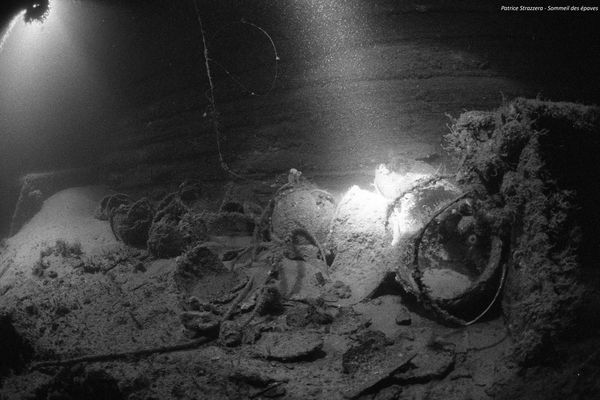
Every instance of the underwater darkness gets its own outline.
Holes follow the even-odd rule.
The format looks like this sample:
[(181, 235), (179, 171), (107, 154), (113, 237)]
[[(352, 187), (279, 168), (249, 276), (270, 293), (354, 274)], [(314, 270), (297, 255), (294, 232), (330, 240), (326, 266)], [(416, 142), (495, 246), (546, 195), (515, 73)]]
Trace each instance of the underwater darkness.
[[(213, 71), (222, 122), (229, 132), (229, 158), (235, 158), (253, 143), (247, 140), (252, 134), (265, 135), (263, 127), (280, 125), (280, 130), (305, 142), (313, 141), (325, 153), (340, 150), (352, 141), (357, 148), (374, 147), (368, 160), (389, 149), (398, 135), (429, 136), (427, 143), (444, 134), (444, 113), (455, 113), (463, 109), (497, 106), (503, 96), (540, 95), (549, 99), (597, 102), (599, 81), (594, 76), (598, 62), (598, 39), (592, 27), (596, 16), (547, 14), (537, 16), (499, 13), (495, 6), (463, 1), (451, 7), (445, 2), (432, 2), (415, 9), (410, 2), (309, 1), (305, 4), (268, 1), (205, 1), (199, 3), (214, 61)], [(205, 154), (215, 157), (209, 125), (195, 116), (205, 112), (207, 84), (199, 30), (192, 2), (81, 1), (55, 0), (46, 22), (17, 22), (0, 55), (0, 186), (1, 194), (0, 231), (5, 231), (18, 192), (17, 178), (30, 172), (92, 164), (125, 136), (133, 138), (132, 147), (155, 139), (148, 139), (150, 126), (121, 128), (137, 112), (161, 98), (172, 102), (167, 113), (188, 112), (189, 124), (161, 141), (196, 135), (207, 137)], [(270, 96), (248, 97), (249, 92), (268, 92), (274, 77), (273, 51), (263, 34), (250, 26), (237, 23), (244, 18), (265, 27), (275, 41), (280, 58), (278, 76)], [(6, 2), (3, 7), (4, 31), (18, 6)], [(294, 128), (280, 120), (301, 120)], [(375, 146), (368, 135), (382, 138)], [(282, 103), (288, 113), (273, 108)], [(356, 131), (370, 132), (367, 136), (355, 135)], [(342, 136), (330, 137), (332, 131)]]
[[(360, 1), (256, 2), (199, 0), (213, 62), (212, 73), (230, 161), (240, 157), (247, 148), (261, 145), (250, 137), (271, 138), (273, 128), (302, 142), (311, 142), (327, 156), (332, 152), (362, 148), (366, 159), (372, 160), (412, 139), (430, 144), (445, 133), (445, 113), (456, 113), (464, 109), (492, 107), (515, 95), (541, 96), (547, 99), (598, 102), (598, 81), (594, 77), (598, 61), (598, 40), (593, 28), (594, 16), (554, 14), (532, 15), (499, 13), (496, 6), (463, 1), (451, 7), (445, 2), (432, 2), (415, 9), (410, 2), (380, 1), (368, 4)], [(207, 83), (199, 28), (192, 2), (87, 1), (54, 0), (46, 22), (17, 22), (0, 55), (0, 226), (4, 232), (18, 192), (18, 178), (25, 173), (94, 164), (110, 149), (165, 143), (197, 135), (206, 147), (200, 158), (216, 157), (210, 123), (197, 120), (207, 109)], [(168, 117), (178, 113), (189, 120), (170, 130), (153, 131), (152, 119), (168, 124)], [(275, 77), (274, 51), (261, 31), (238, 22), (243, 18), (265, 28), (276, 44), (280, 59)], [(165, 109), (153, 115), (138, 117), (138, 127), (131, 119), (151, 105)], [(10, 21), (17, 5), (4, 4), (3, 21)], [(313, 168), (346, 168), (324, 161)], [(265, 171), (265, 167), (245, 166), (248, 170)], [(398, 136), (410, 136), (399, 143)], [(268, 96), (248, 96), (252, 92)]]

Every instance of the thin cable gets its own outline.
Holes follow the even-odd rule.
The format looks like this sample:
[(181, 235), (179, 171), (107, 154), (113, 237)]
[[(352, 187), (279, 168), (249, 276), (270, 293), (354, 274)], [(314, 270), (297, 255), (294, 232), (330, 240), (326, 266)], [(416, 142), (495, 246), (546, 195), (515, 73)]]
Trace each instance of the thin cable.
[[(442, 308), (431, 296), (428, 289), (422, 279), (423, 273), (419, 267), (419, 249), (425, 232), (437, 217), (447, 210), (452, 206), (466, 197), (472, 194), (472, 192), (466, 192), (456, 198), (442, 207), (435, 213), (430, 218), (423, 228), (417, 234), (413, 246), (413, 269), (412, 276), (421, 294), (426, 302), (436, 313), (447, 321), (460, 326), (468, 326), (473, 324), (480, 320), (490, 310), (497, 300), (503, 288), (507, 271), (506, 264), (499, 260), (501, 264), (501, 275), (500, 280), (493, 298), (488, 304), (486, 308), (470, 321), (466, 321), (451, 314)], [(502, 240), (498, 238), (500, 241), (500, 246), (503, 246)]]
[(269, 94), (274, 90), (276, 82), (279, 76), (279, 64), (280, 58), (274, 41), (270, 34), (263, 28), (242, 18), (241, 20), (227, 24), (215, 32), (210, 40), (214, 40), (221, 32), (230, 27), (237, 24), (248, 25), (258, 30), (267, 37), (273, 50), (274, 56), (274, 74), (269, 88), (266, 92), (262, 93), (249, 89), (246, 85), (244, 85), (238, 77), (226, 69), (223, 65), (211, 58), (210, 61), (218, 66), (239, 86), (253, 96), (264, 96)]
[(253, 27), (263, 33), (269, 40), (274, 52), (275, 57), (274, 70), (274, 75), (269, 90), (263, 94), (254, 94), (257, 95), (266, 95), (270, 93), (274, 89), (276, 82), (278, 78), (278, 64), (280, 60), (277, 50), (276, 46), (271, 36), (264, 29), (257, 25), (243, 19), (239, 22), (242, 24), (245, 24)]
[[(230, 168), (224, 159), (221, 144), (221, 133), (218, 120), (218, 115), (214, 93), (214, 85), (211, 72), (210, 63), (212, 61), (209, 54), (206, 36), (197, 0), (193, 0), (193, 2), (201, 32), (206, 71), (209, 84), (209, 89), (207, 95), (208, 100), (210, 104), (213, 127), (215, 131), (217, 148), (219, 156), (220, 167), (226, 172), (236, 178), (244, 180), (254, 181), (255, 180), (243, 176), (237, 173)], [(277, 63), (279, 59), (275, 45), (269, 34), (263, 29), (254, 24), (241, 20), (240, 23), (247, 24), (254, 27), (264, 33), (269, 39), (271, 44), (274, 49), (276, 58), (275, 67), (275, 74), (270, 90), (264, 94), (268, 94), (273, 88), (278, 75), (277, 68)], [(253, 91), (252, 95), (257, 95)], [(228, 74), (230, 73), (226, 70), (225, 70)]]
[(235, 177), (244, 179), (244, 178), (231, 170), (225, 161), (222, 153), (221, 144), (221, 134), (219, 126), (214, 93), (214, 86), (211, 73), (209, 59), (209, 55), (204, 28), (201, 17), (199, 8), (196, 0), (192, 0), (194, 5), (201, 33), (203, 46), (203, 52), (205, 60), (205, 65), (209, 86), (209, 93), (208, 98), (211, 110), (213, 127), (216, 135), (216, 141), (221, 168), (228, 173)]

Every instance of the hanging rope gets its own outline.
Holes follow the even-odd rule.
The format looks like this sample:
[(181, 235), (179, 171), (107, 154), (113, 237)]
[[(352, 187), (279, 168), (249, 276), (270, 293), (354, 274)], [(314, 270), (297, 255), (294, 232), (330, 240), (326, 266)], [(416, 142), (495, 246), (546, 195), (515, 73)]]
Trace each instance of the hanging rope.
[[(224, 171), (236, 178), (244, 180), (253, 180), (239, 174), (231, 169), (225, 160), (223, 155), (221, 139), (222, 135), (219, 123), (214, 92), (215, 92), (215, 86), (212, 78), (211, 67), (211, 62), (223, 69), (228, 76), (242, 88), (254, 96), (261, 96), (269, 94), (274, 88), (278, 75), (278, 64), (279, 58), (275, 44), (270, 35), (262, 28), (248, 21), (242, 20), (239, 23), (251, 26), (257, 29), (264, 34), (269, 40), (275, 54), (275, 73), (269, 89), (264, 93), (257, 93), (248, 89), (241, 81), (220, 64), (210, 58), (206, 36), (197, 0), (193, 0), (194, 7), (196, 12), (202, 38), (204, 60), (209, 86), (207, 97), (209, 102), (210, 114), (212, 117), (212, 123), (215, 133), (220, 165)], [(223, 30), (226, 27), (220, 29), (217, 33)], [(230, 24), (225, 27), (232, 25)]]
[(232, 26), (238, 24), (246, 25), (256, 29), (259, 31), (268, 39), (274, 54), (274, 74), (268, 89), (264, 92), (260, 93), (247, 87), (240, 79), (221, 64), (212, 58), (210, 61), (220, 68), (241, 88), (252, 96), (265, 96), (271, 93), (274, 88), (279, 75), (278, 66), (280, 60), (274, 40), (272, 38), (266, 30), (259, 26), (251, 22), (242, 19), (239, 21), (233, 22), (226, 25), (221, 28), (214, 33), (211, 39), (212, 40), (219, 36), (219, 34)]

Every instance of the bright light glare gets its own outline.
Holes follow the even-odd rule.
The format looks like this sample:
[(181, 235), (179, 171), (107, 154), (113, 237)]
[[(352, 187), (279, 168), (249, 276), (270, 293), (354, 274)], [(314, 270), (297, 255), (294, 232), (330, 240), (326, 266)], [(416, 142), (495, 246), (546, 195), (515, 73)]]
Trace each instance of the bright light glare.
[(422, 223), (413, 217), (411, 212), (416, 206), (416, 198), (412, 193), (408, 193), (399, 198), (402, 194), (407, 192), (411, 188), (421, 179), (425, 178), (427, 175), (420, 173), (407, 173), (401, 174), (390, 170), (384, 164), (380, 164), (375, 171), (375, 177), (374, 186), (379, 196), (390, 204), (397, 200), (391, 216), (389, 218), (388, 224), (392, 229), (393, 236), (392, 245), (397, 245), (402, 237), (413, 233), (421, 228)]
[(424, 217), (427, 213), (427, 207), (438, 207), (440, 201), (450, 200), (462, 192), (451, 184), (443, 180), (427, 186), (418, 191), (413, 190), (417, 183), (433, 175), (418, 173), (406, 173), (400, 174), (381, 167), (376, 170), (375, 191), (364, 190), (355, 185), (343, 196), (340, 206), (350, 205), (354, 219), (358, 220), (365, 229), (384, 220), (387, 226), (392, 232), (391, 246), (396, 246), (403, 240), (410, 237), (424, 227), (425, 222)]
[(63, 41), (67, 41), (72, 40), (66, 36), (65, 29), (61, 20), (61, 15), (65, 12), (64, 7), (61, 11), (61, 1), (50, 1), (49, 6), (52, 10), (43, 21), (35, 20), (30, 23), (23, 24), (21, 38), (22, 42), (21, 46), (25, 46), (29, 54), (38, 54), (43, 51), (44, 46), (48, 47), (51, 42), (56, 40)]
[(8, 26), (8, 27), (0, 40), (0, 54), (2, 54), (2, 51), (7, 40), (18, 21), (21, 17), (25, 14), (26, 10), (23, 10), (17, 15), (13, 18)]
[(386, 199), (376, 193), (367, 190), (366, 191), (355, 185), (353, 185), (342, 198), (340, 205), (340, 207), (346, 204), (352, 204), (353, 217), (360, 221), (362, 225), (366, 227), (381, 219), (385, 215), (387, 204)]
[[(350, 202), (361, 205), (355, 212), (354, 218), (362, 221), (365, 227), (371, 225), (376, 221), (380, 221), (385, 218), (389, 206), (395, 199), (386, 197), (380, 193), (364, 190), (355, 185), (351, 187), (341, 200), (341, 205)], [(387, 222), (389, 227), (392, 231), (392, 240), (391, 245), (395, 246), (399, 243), (401, 239), (418, 231), (423, 226), (423, 222), (413, 215), (417, 200), (414, 194), (409, 193), (399, 199), (390, 216)], [(385, 184), (391, 186), (387, 189), (392, 192), (396, 191), (400, 193), (412, 186), (420, 179), (427, 175), (412, 173), (410, 174), (395, 174), (396, 179), (388, 181)]]
[(71, 151), (80, 146), (91, 146), (91, 134), (81, 135), (87, 130), (101, 130), (105, 111), (112, 108), (108, 101), (106, 80), (101, 71), (100, 50), (108, 47), (100, 18), (108, 14), (108, 8), (92, 6), (93, 2), (85, 2), (89, 7), (68, 0), (52, 0), (49, 6), (51, 10), (42, 23), (35, 19), (31, 23), (25, 22), (26, 13), (15, 21), (10, 36), (6, 39), (0, 59), (0, 158), (12, 167), (27, 170), (52, 161), (53, 156), (65, 163), (79, 156)]
[(402, 237), (417, 232), (422, 226), (422, 222), (417, 220), (412, 216), (410, 211), (413, 210), (416, 204), (416, 200), (414, 194), (407, 194), (399, 201), (399, 205), (396, 206), (392, 214), (390, 223), (393, 228), (393, 238), (392, 245), (396, 245)]
[[(353, 219), (367, 231), (376, 224), (384, 224), (389, 202), (386, 198), (377, 193), (362, 189), (355, 185), (350, 188), (342, 198), (340, 204), (341, 208), (347, 204), (352, 211)], [(398, 219), (395, 214), (390, 217), (389, 226), (393, 232), (394, 237), (392, 243), (395, 244), (399, 225), (404, 229), (404, 222)]]
[(361, 204), (362, 208), (359, 215), (365, 219), (371, 218), (382, 210), (384, 210), (387, 203), (386, 199), (376, 193), (366, 190), (361, 189), (358, 185), (353, 185), (343, 197), (341, 202), (342, 204), (347, 202), (351, 199), (358, 204)]

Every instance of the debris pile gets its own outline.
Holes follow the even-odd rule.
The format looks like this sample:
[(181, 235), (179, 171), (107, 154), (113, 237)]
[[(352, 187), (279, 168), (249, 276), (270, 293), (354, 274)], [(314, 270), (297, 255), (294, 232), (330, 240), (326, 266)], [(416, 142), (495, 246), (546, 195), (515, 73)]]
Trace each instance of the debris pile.
[[(144, 247), (148, 239), (148, 232), (152, 223), (153, 215), (153, 211), (152, 206), (147, 198), (143, 198), (131, 204), (122, 204), (115, 208), (108, 208), (109, 219), (113, 232), (118, 239), (131, 246), (138, 247)], [(111, 206), (116, 202), (108, 200), (107, 207)], [(117, 197), (114, 199), (118, 201), (121, 199)]]
[[(454, 123), (445, 143), (459, 161), (459, 178), (430, 174), (401, 175), (379, 167), (374, 191), (352, 187), (337, 204), (334, 196), (309, 183), (293, 168), (286, 183), (263, 198), (232, 184), (214, 202), (200, 184), (186, 182), (168, 195), (139, 197), (115, 193), (102, 199), (95, 216), (108, 221), (118, 241), (92, 255), (83, 252), (81, 246), (60, 241), (43, 249), (31, 275), (12, 274), (13, 284), (0, 287), (7, 309), (18, 317), (14, 325), (0, 318), (0, 330), (9, 344), (23, 330), (36, 350), (36, 361), (24, 378), (8, 375), (24, 366), (31, 355), (19, 344), (10, 365), (1, 365), (7, 393), (23, 393), (21, 398), (97, 397), (86, 388), (94, 387), (116, 398), (345, 398), (349, 399), (444, 398), (446, 391), (456, 398), (484, 398), (492, 396), (496, 373), (509, 381), (516, 373), (503, 356), (516, 353), (518, 361), (532, 363), (564, 334), (584, 295), (579, 280), (582, 222), (580, 182), (568, 183), (547, 150), (563, 143), (552, 126), (569, 127), (574, 138), (597, 129), (597, 109), (518, 100), (493, 113), (464, 113)], [(512, 340), (506, 340), (506, 329), (498, 311), (506, 313)]]
[[(488, 233), (505, 241), (508, 246), (504, 259), (508, 266), (506, 285), (503, 301), (503, 310), (507, 317), (511, 333), (517, 345), (517, 358), (525, 363), (538, 361), (550, 352), (565, 333), (572, 331), (583, 294), (583, 287), (579, 277), (586, 265), (581, 265), (582, 253), (590, 251), (598, 237), (589, 234), (597, 230), (598, 217), (584, 213), (583, 209), (596, 209), (598, 195), (594, 194), (598, 173), (593, 161), (599, 141), (598, 135), (600, 116), (598, 108), (569, 103), (554, 103), (535, 100), (517, 99), (492, 112), (466, 112), (453, 122), (451, 133), (446, 136), (446, 146), (456, 157), (459, 163), (460, 181), (477, 193), (478, 201), (476, 219), (483, 222)], [(582, 243), (582, 231), (587, 239)]]

